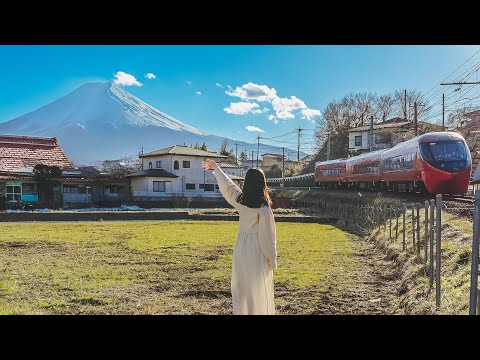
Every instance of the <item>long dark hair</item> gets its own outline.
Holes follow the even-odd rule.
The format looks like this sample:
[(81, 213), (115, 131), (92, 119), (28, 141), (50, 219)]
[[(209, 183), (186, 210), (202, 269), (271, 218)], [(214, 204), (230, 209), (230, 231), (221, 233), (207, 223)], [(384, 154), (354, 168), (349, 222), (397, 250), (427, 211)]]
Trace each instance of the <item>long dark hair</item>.
[(259, 208), (263, 206), (271, 206), (272, 202), (270, 197), (268, 193), (268, 189), (264, 173), (261, 169), (252, 168), (247, 171), (245, 178), (243, 189), (242, 193), (237, 197), (237, 202), (246, 206), (250, 208)]

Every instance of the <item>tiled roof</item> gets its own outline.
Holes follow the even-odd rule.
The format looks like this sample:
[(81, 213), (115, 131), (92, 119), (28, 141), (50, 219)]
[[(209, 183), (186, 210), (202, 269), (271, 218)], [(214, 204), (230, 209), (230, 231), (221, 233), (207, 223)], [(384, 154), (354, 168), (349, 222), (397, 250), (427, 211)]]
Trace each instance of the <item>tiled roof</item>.
[(139, 172), (127, 175), (126, 177), (154, 177), (173, 178), (178, 178), (178, 176), (171, 173), (163, 169), (149, 169)]
[(9, 172), (20, 172), (31, 171), (35, 165), (40, 164), (59, 167), (63, 170), (71, 170), (75, 169), (73, 164), (63, 151), (55, 138), (44, 138), (24, 136), (4, 135), (0, 135), (0, 171)]
[(241, 167), (238, 165), (224, 162), (220, 162), (216, 164), (218, 165), (218, 166), (222, 168), (234, 168), (238, 169)]
[(161, 149), (141, 155), (139, 157), (145, 157), (163, 155), (178, 155), (191, 156), (211, 158), (227, 158), (227, 156), (221, 155), (216, 153), (192, 148), (187, 146), (177, 145)]
[[(374, 124), (374, 127), (373, 125), (374, 130), (378, 129), (387, 128), (398, 128), (413, 124), (413, 122), (409, 121), (405, 121), (403, 122), (398, 122), (384, 123)], [(350, 129), (349, 132), (359, 132), (368, 131), (370, 128), (369, 124), (368, 126), (362, 126)]]
[(230, 174), (225, 174), (232, 180), (244, 180), (244, 177), (236, 175)]
[[(414, 121), (392, 121), (388, 120), (383, 123), (374, 124), (374, 130), (380, 129), (391, 128), (414, 127)], [(418, 126), (426, 126), (440, 129), (441, 125), (431, 123), (423, 121), (418, 121)], [(371, 127), (368, 125), (350, 129), (349, 132), (361, 132), (368, 131)], [(399, 118), (395, 118), (394, 120)]]
[(284, 158), (285, 156), (280, 154), (266, 153), (261, 155), (262, 157), (267, 156), (279, 158)]

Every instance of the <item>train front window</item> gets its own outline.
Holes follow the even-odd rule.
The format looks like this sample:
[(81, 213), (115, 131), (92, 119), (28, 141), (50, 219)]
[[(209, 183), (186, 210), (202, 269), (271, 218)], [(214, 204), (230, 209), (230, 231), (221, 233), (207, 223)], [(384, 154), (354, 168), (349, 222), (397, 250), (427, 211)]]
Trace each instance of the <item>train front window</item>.
[(439, 169), (450, 172), (458, 172), (464, 170), (469, 166), (467, 149), (463, 141), (456, 141), (454, 142), (424, 143), (420, 144), (420, 148), (422, 156), (429, 164)]

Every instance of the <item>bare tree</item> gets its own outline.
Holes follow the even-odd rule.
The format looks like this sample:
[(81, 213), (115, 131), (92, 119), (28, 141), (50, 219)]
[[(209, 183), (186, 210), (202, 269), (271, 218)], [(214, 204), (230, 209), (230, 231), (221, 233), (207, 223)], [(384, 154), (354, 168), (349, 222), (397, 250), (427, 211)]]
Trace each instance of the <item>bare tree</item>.
[(418, 90), (414, 89), (415, 90), (407, 90), (406, 101), (406, 109), (405, 106), (405, 90), (397, 90), (394, 92), (395, 104), (395, 111), (398, 116), (408, 120), (409, 121), (413, 121), (414, 115), (414, 107), (415, 101), (417, 104), (417, 116), (418, 120), (422, 119), (426, 119), (430, 113), (433, 107), (427, 100), (426, 96), (422, 92)]
[(395, 99), (394, 94), (386, 94), (375, 98), (375, 104), (377, 108), (378, 113), (381, 120), (383, 122), (389, 119), (392, 114), (394, 110), (395, 103)]

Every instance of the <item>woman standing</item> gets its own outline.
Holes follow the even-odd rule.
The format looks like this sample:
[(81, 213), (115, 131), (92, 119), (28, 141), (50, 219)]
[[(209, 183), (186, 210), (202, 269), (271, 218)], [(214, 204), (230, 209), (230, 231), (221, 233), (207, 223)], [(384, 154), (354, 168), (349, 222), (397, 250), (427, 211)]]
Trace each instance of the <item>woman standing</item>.
[(215, 161), (209, 160), (202, 164), (204, 169), (214, 170), (213, 174), (217, 180), (219, 188), (226, 201), (232, 205), (239, 213), (240, 224), (236, 242), (233, 253), (231, 288), (233, 304), (233, 314), (258, 314), (275, 315), (273, 272), (276, 268), (276, 228), (273, 213), (271, 209), (271, 202), (267, 189), (264, 173), (258, 169), (249, 169), (246, 174), (243, 188), (243, 192), (217, 165)]

